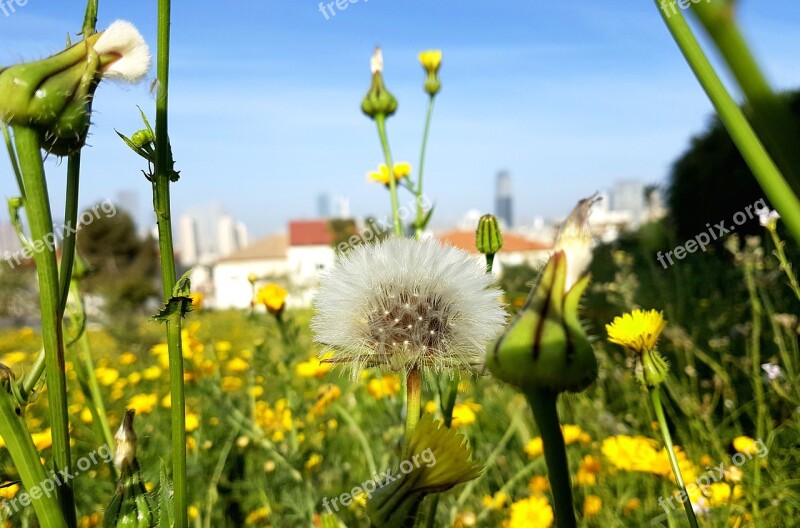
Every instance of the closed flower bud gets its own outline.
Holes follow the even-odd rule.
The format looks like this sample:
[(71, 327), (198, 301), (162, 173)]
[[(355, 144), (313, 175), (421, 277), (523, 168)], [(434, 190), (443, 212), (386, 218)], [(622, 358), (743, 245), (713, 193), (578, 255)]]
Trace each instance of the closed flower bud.
[(100, 80), (104, 77), (133, 81), (141, 79), (149, 70), (150, 54), (141, 34), (128, 22), (116, 21), (106, 31), (92, 35), (60, 53), (39, 61), (14, 65), (0, 71), (0, 120), (14, 126), (26, 126), (38, 130), (44, 148), (49, 152), (59, 155), (67, 155), (82, 147), (89, 128), (92, 98)]
[(494, 255), (502, 248), (503, 242), (501, 231), (497, 219), (494, 215), (487, 214), (480, 218), (476, 234), (476, 248), (481, 254)]
[(591, 240), (586, 223), (593, 199), (581, 201), (567, 220), (559, 236), (555, 252), (545, 266), (524, 307), (498, 340), (488, 350), (487, 365), (492, 373), (500, 379), (527, 391), (546, 389), (554, 393), (583, 391), (597, 378), (598, 364), (587, 336), (581, 325), (578, 314), (580, 299), (589, 281), (586, 271), (591, 260)]
[(362, 101), (362, 110), (365, 114), (374, 119), (380, 115), (387, 117), (393, 115), (397, 109), (398, 105), (397, 99), (386, 89), (384, 85), (382, 72), (383, 68), (383, 58), (381, 48), (376, 46), (371, 59), (372, 80), (370, 89)]
[(429, 50), (419, 54), (419, 60), (426, 72), (426, 78), (424, 86), (425, 90), (429, 95), (434, 96), (441, 90), (441, 83), (438, 76), (438, 72), (440, 68), (442, 59), (442, 50)]
[(115, 493), (109, 505), (106, 509), (103, 521), (103, 528), (153, 528), (157, 525), (156, 516), (153, 512), (148, 498), (148, 494), (141, 476), (139, 463), (136, 457), (136, 435), (133, 428), (134, 411), (127, 410), (116, 436), (116, 447), (114, 457), (114, 464), (120, 472), (120, 476)]

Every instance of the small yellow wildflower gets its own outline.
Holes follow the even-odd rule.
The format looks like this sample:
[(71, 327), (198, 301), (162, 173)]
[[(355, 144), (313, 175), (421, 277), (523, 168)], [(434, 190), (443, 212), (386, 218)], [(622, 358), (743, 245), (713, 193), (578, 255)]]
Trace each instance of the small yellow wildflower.
[[(373, 171), (368, 173), (368, 179), (389, 186), (390, 184), (390, 174), (386, 164), (381, 164), (378, 169), (378, 171)], [(394, 168), (393, 170), (396, 181), (399, 181), (410, 176), (412, 171), (410, 163), (404, 162), (399, 162), (394, 164)]]
[(130, 352), (126, 352), (121, 355), (118, 360), (119, 364), (123, 366), (128, 366), (136, 362), (138, 359), (136, 355)]
[(187, 509), (188, 518), (193, 521), (197, 519), (199, 516), (199, 510), (196, 506), (192, 505), (190, 505)]
[(318, 416), (322, 416), (327, 408), (336, 400), (341, 396), (342, 392), (338, 386), (331, 384), (325, 384), (318, 391), (318, 398), (316, 402), (309, 412), (310, 417)]
[(591, 455), (586, 455), (580, 462), (578, 471), (576, 477), (576, 482), (578, 485), (593, 486), (597, 484), (597, 474), (599, 474), (601, 470), (601, 462), (599, 458)]
[(271, 514), (270, 507), (264, 506), (254, 511), (247, 515), (245, 519), (245, 526), (255, 526), (269, 518)]
[(269, 283), (260, 288), (256, 294), (255, 301), (256, 303), (263, 304), (270, 313), (276, 314), (282, 311), (285, 306), (286, 299), (288, 295), (287, 290), (277, 284)]
[(200, 420), (198, 415), (192, 412), (188, 411), (187, 410), (185, 418), (185, 424), (186, 424), (185, 428), (187, 433), (190, 433), (194, 431), (198, 428), (200, 424)]
[(630, 313), (615, 317), (612, 323), (606, 325), (606, 330), (608, 334), (608, 340), (612, 343), (618, 344), (641, 355), (645, 350), (651, 350), (655, 347), (659, 337), (666, 325), (662, 312), (654, 310), (645, 311), (637, 309)]
[[(331, 363), (324, 363), (319, 359), (315, 357), (311, 357), (308, 361), (302, 362), (296, 365), (295, 370), (296, 375), (303, 378), (318, 378), (322, 377), (332, 370), (333, 366)], [(331, 357), (327, 354), (323, 358)]]
[(401, 388), (401, 381), (398, 375), (393, 373), (389, 373), (384, 375), (380, 378), (373, 379), (368, 382), (367, 391), (374, 399), (382, 399), (388, 397), (393, 397), (398, 394)]
[(204, 298), (204, 294), (199, 292), (194, 292), (189, 295), (190, 300), (191, 298), (193, 308), (197, 310), (201, 309), (203, 304)]
[(625, 505), (623, 509), (623, 513), (626, 517), (630, 515), (641, 506), (641, 500), (634, 497), (629, 500)]
[(234, 392), (240, 389), (243, 385), (242, 379), (230, 376), (224, 376), (221, 380), (221, 387), (224, 392)]
[(455, 405), (452, 412), (452, 427), (457, 428), (475, 423), (477, 418), (475, 413), (481, 410), (481, 406), (479, 404), (469, 401)]
[(589, 495), (585, 497), (583, 508), (583, 513), (584, 517), (593, 517), (598, 515), (602, 507), (602, 500), (599, 496), (593, 495)]
[(420, 62), (425, 70), (428, 71), (434, 72), (438, 71), (441, 65), (442, 59), (442, 50), (426, 50), (428, 51), (421, 52), (418, 57)]
[(127, 408), (135, 411), (137, 415), (147, 414), (153, 411), (158, 402), (158, 398), (156, 394), (141, 394), (133, 396), (129, 401)]
[(309, 471), (320, 465), (322, 463), (323, 459), (322, 455), (314, 453), (307, 459), (304, 465), (305, 469)]
[(534, 458), (543, 455), (543, 443), (541, 437), (537, 437), (530, 440), (527, 445), (523, 448), (526, 453), (532, 458)]
[(116, 369), (110, 368), (99, 367), (95, 369), (95, 375), (97, 380), (99, 384), (107, 387), (113, 385), (117, 381), (119, 377), (119, 373)]
[(242, 373), (246, 372), (249, 368), (248, 362), (243, 359), (237, 357), (232, 359), (226, 364), (226, 368), (229, 372), (238, 373)]
[(154, 365), (147, 368), (142, 371), (142, 376), (145, 380), (154, 381), (160, 379), (162, 375), (162, 370), (158, 365)]
[(498, 491), (492, 496), (487, 495), (483, 497), (482, 502), (485, 508), (492, 510), (500, 510), (507, 503), (509, 499), (509, 495), (504, 491)]
[(757, 454), (759, 450), (757, 441), (747, 436), (738, 436), (733, 441), (733, 445), (734, 449), (739, 452), (744, 454), (753, 455)]
[(547, 499), (541, 496), (535, 496), (515, 502), (511, 506), (511, 516), (508, 523), (508, 528), (529, 528), (533, 527), (542, 528), (549, 528), (552, 524), (554, 520), (554, 515), (553, 510)]
[(548, 478), (540, 475), (534, 475), (531, 479), (528, 485), (529, 491), (534, 495), (544, 495), (549, 488), (549, 482)]
[(4, 499), (9, 500), (13, 499), (19, 491), (20, 488), (18, 484), (5, 483), (0, 485), (0, 498)]
[(35, 445), (38, 450), (42, 450), (52, 446), (52, 440), (51, 429), (49, 428), (44, 431), (40, 433), (34, 433), (31, 435)]

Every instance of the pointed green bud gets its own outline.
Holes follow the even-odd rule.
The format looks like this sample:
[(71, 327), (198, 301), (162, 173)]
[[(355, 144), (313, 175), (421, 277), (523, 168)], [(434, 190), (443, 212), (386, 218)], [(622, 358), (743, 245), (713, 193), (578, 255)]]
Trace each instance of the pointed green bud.
[(656, 387), (663, 383), (666, 379), (669, 373), (669, 367), (668, 363), (659, 353), (655, 348), (644, 350), (642, 354), (636, 357), (636, 365), (635, 370), (636, 376), (640, 383), (648, 387)]
[(545, 266), (525, 305), (505, 331), (489, 348), (487, 356), (487, 367), (497, 378), (527, 391), (545, 389), (552, 392), (579, 392), (587, 388), (597, 377), (598, 365), (589, 340), (580, 322), (578, 313), (581, 297), (590, 280), (586, 271), (591, 261), (591, 242), (587, 222), (589, 209), (594, 202), (594, 198), (580, 201), (565, 223), (556, 244), (556, 250)]
[(367, 513), (374, 526), (378, 528), (400, 528), (412, 525), (422, 501), (428, 494), (446, 491), (461, 483), (471, 480), (479, 476), (483, 467), (472, 459), (472, 449), (466, 445), (466, 438), (452, 429), (443, 426), (441, 421), (435, 421), (431, 414), (425, 414), (413, 431), (408, 448), (409, 457), (400, 464), (400, 470), (391, 474), (400, 476), (393, 481), (387, 483), (374, 492), (367, 504)]
[(38, 131), (43, 146), (48, 152), (59, 155), (71, 154), (83, 146), (89, 128), (92, 98), (100, 80), (104, 77), (135, 81), (143, 77), (149, 69), (150, 56), (141, 34), (128, 22), (116, 21), (104, 32), (95, 34), (55, 55), (39, 61), (19, 64), (0, 70), (0, 119), (12, 126), (26, 126)]
[(480, 253), (490, 255), (496, 254), (502, 247), (503, 241), (501, 232), (497, 218), (494, 215), (488, 214), (480, 218), (476, 234), (476, 248)]
[(382, 75), (383, 65), (383, 58), (381, 48), (376, 46), (371, 59), (372, 80), (370, 89), (362, 101), (362, 110), (365, 114), (374, 119), (379, 115), (386, 117), (391, 116), (397, 110), (398, 104), (397, 99), (385, 88)]

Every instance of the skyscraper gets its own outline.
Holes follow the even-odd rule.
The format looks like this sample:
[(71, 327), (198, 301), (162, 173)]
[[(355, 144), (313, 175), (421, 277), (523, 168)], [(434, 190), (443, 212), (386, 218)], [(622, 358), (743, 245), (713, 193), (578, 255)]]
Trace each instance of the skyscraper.
[(506, 171), (502, 171), (497, 174), (496, 183), (495, 213), (499, 220), (505, 223), (507, 228), (513, 227), (513, 200), (510, 174)]

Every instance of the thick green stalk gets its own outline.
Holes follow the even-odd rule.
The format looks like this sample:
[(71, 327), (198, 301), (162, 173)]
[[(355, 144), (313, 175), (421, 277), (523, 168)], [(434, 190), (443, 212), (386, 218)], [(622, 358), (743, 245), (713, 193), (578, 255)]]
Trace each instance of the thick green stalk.
[[(753, 383), (756, 402), (756, 434), (758, 439), (764, 439), (766, 434), (766, 422), (768, 410), (766, 404), (763, 384), (761, 376), (761, 361), (760, 346), (763, 310), (758, 296), (755, 276), (754, 265), (751, 261), (747, 261), (744, 266), (745, 278), (752, 314), (751, 318), (752, 322), (750, 351), (751, 357), (751, 375)], [(755, 464), (755, 471), (753, 487), (753, 494), (755, 498), (752, 504), (754, 522), (758, 523), (760, 519), (759, 501), (761, 482), (761, 464)]]
[[(169, 302), (177, 279), (172, 235), (170, 193), (170, 174), (168, 120), (168, 102), (171, 0), (158, 0), (158, 62), (157, 69), (158, 89), (156, 105), (156, 158), (154, 182), (154, 208), (157, 216), (164, 301)], [(177, 311), (165, 322), (166, 328), (170, 368), (171, 422), (171, 435), (175, 525), (179, 528), (186, 528), (188, 524), (188, 512), (186, 456), (185, 405), (184, 371), (181, 336), (181, 313)]]
[(797, 147), (800, 142), (800, 130), (792, 116), (788, 102), (775, 94), (752, 53), (735, 20), (735, 7), (727, 3), (710, 3), (702, 2), (692, 6), (697, 17), (717, 47), (751, 107), (753, 127), (771, 150), (777, 164), (793, 185), (795, 192), (800, 192), (800, 151)]
[(559, 528), (576, 528), (577, 524), (574, 510), (571, 483), (565, 443), (560, 425), (557, 408), (557, 393), (545, 389), (541, 390), (527, 390), (526, 394), (542, 439), (545, 460), (548, 470), (548, 477), (552, 491), (556, 525)]
[(388, 168), (390, 183), (389, 187), (390, 189), (391, 202), (394, 230), (396, 236), (403, 236), (403, 231), (399, 211), (398, 195), (397, 190), (397, 180), (394, 173), (394, 166), (389, 145), (388, 138), (386, 131), (386, 116), (382, 114), (378, 114), (375, 118), (386, 164)]
[[(43, 341), (45, 352), (45, 366), (53, 445), (52, 449), (54, 468), (57, 472), (63, 470), (71, 472), (67, 397), (61, 314), (59, 307), (59, 280), (54, 246), (45, 242), (54, 238), (52, 217), (46, 183), (38, 132), (30, 128), (17, 125), (13, 131), (26, 195), (26, 207), (39, 283)], [(64, 518), (70, 528), (77, 526), (73, 485), (71, 480), (58, 487), (58, 496)]]
[[(677, 485), (683, 496), (688, 497), (684, 481), (674, 450), (671, 434), (668, 428), (661, 401), (660, 392), (660, 387), (648, 387), (653, 406), (661, 431), (672, 469)], [(691, 501), (687, 499), (683, 503), (691, 528), (698, 528), (698, 522), (694, 513)]]
[[(37, 493), (38, 497), (34, 499), (30, 494), (35, 487), (41, 492), (55, 482), (46, 475), (45, 470), (40, 461), (40, 456), (26, 427), (24, 420), (18, 412), (18, 408), (13, 396), (0, 386), (0, 435), (3, 439), (26, 492), (31, 499), (31, 505), (42, 528), (66, 528), (67, 526), (58, 501), (55, 495), (49, 494)], [(23, 508), (19, 503), (19, 497), (13, 501), (0, 501), (0, 508), (4, 508), (8, 512), (16, 513), (16, 507), (21, 512)]]
[[(800, 202), (768, 154), (739, 107), (729, 94), (695, 38), (679, 8), (676, 13), (668, 14), (662, 11), (662, 17), (688, 63), (716, 109), (720, 118), (753, 174), (769, 199), (781, 215), (794, 239), (800, 244)], [(660, 1), (656, 0), (657, 7)]]
[(418, 424), (420, 418), (422, 389), (422, 377), (419, 368), (413, 368), (408, 372), (406, 384), (406, 398), (407, 402), (406, 411), (406, 420), (404, 438), (403, 456), (405, 457), (411, 454), (408, 451), (410, 445), (411, 435)]
[(418, 241), (421, 237), (422, 233), (422, 222), (424, 221), (425, 213), (423, 209), (423, 187), (424, 167), (426, 156), (427, 146), (431, 120), (435, 99), (435, 95), (430, 95), (425, 124), (420, 155), (420, 160), (418, 168), (418, 175), (416, 191), (416, 206), (417, 214), (415, 232), (415, 236)]

